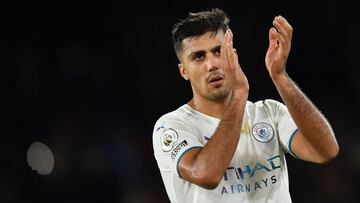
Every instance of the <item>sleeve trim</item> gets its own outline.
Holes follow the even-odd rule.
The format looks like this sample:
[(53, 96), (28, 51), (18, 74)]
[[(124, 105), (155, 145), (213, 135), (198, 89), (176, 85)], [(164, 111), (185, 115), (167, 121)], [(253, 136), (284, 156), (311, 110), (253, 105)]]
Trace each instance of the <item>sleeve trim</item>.
[(288, 142), (288, 146), (289, 152), (293, 157), (297, 158), (297, 157), (293, 151), (292, 152), (292, 147), (291, 146), (294, 136), (295, 138), (296, 133), (298, 130), (297, 128), (291, 135), (289, 141)]
[(192, 149), (197, 148), (202, 148), (202, 146), (194, 146), (192, 147), (187, 148), (189, 149), (184, 150), (184, 151), (179, 157), (177, 160), (176, 166), (176, 170), (179, 177), (182, 178), (179, 172), (179, 170), (178, 165), (180, 161), (185, 154), (187, 152)]

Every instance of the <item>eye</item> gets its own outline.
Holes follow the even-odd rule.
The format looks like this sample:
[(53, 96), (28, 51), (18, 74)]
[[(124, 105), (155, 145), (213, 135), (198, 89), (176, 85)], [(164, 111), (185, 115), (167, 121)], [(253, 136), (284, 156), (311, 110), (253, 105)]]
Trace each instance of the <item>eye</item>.
[(204, 54), (200, 53), (196, 53), (193, 57), (194, 60), (199, 61), (203, 59), (204, 58)]
[(215, 50), (215, 54), (219, 56), (221, 55), (221, 50), (222, 49), (218, 48)]
[(216, 50), (215, 53), (216, 55), (220, 56), (221, 55), (221, 51), (220, 50)]

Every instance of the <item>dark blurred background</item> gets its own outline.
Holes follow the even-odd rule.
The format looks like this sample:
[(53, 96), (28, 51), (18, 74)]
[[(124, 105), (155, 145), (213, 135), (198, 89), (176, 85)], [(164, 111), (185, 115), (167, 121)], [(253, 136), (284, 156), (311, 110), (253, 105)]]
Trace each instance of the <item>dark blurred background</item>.
[[(238, 50), (240, 63), (250, 83), (250, 100), (255, 101), (269, 98), (281, 100), (267, 73), (264, 63), (265, 54), (268, 43), (268, 31), (275, 16), (280, 14), (289, 20), (294, 29), (292, 49), (287, 68), (289, 74), (329, 120), (333, 127), (340, 145), (340, 153), (337, 159), (326, 165), (317, 165), (298, 160), (288, 156), (290, 191), (294, 202), (360, 202), (358, 185), (360, 178), (360, 139), (359, 135), (360, 69), (359, 55), (360, 39), (359, 8), (353, 3), (342, 1), (303, 1), (297, 0), (263, 1), (168, 1), (36, 1), (12, 2), (3, 7), (2, 31), (5, 36), (2, 41), (5, 61), (10, 58), (10, 125), (5, 126), (1, 137), (0, 202), (50, 202), (54, 203), (85, 202), (150, 202), (158, 203), (169, 202), (153, 155), (152, 142), (152, 129), (155, 122), (161, 115), (175, 109), (188, 101), (192, 96), (189, 84), (181, 79), (177, 67), (178, 62), (173, 50), (170, 35), (171, 26), (180, 18), (184, 18), (188, 13), (216, 7), (224, 9), (231, 17), (231, 27), (234, 33), (234, 45)], [(52, 150), (55, 160), (55, 167), (50, 175), (40, 175), (29, 167), (26, 160), (27, 148), (35, 141), (44, 143)], [(3, 70), (8, 70), (7, 63), (3, 62)]]

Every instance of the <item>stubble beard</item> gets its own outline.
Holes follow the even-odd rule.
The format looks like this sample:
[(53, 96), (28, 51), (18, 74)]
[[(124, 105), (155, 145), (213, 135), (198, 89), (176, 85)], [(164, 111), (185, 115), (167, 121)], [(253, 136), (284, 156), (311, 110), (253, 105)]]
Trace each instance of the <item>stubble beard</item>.
[(207, 98), (213, 101), (222, 101), (226, 99), (227, 98), (231, 91), (231, 89), (227, 87), (222, 87), (218, 88), (214, 90), (207, 95)]

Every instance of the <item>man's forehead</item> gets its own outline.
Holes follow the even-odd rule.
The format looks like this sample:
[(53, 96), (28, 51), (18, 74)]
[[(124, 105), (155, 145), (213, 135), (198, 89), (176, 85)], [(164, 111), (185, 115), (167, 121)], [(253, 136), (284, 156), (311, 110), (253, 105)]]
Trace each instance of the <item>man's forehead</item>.
[(203, 35), (197, 37), (193, 37), (185, 38), (182, 42), (183, 46), (183, 50), (186, 55), (190, 53), (202, 50), (209, 50), (217, 46), (221, 45), (222, 42), (224, 37), (224, 33), (223, 32), (219, 30), (216, 34), (216, 36), (214, 32), (208, 32)]

